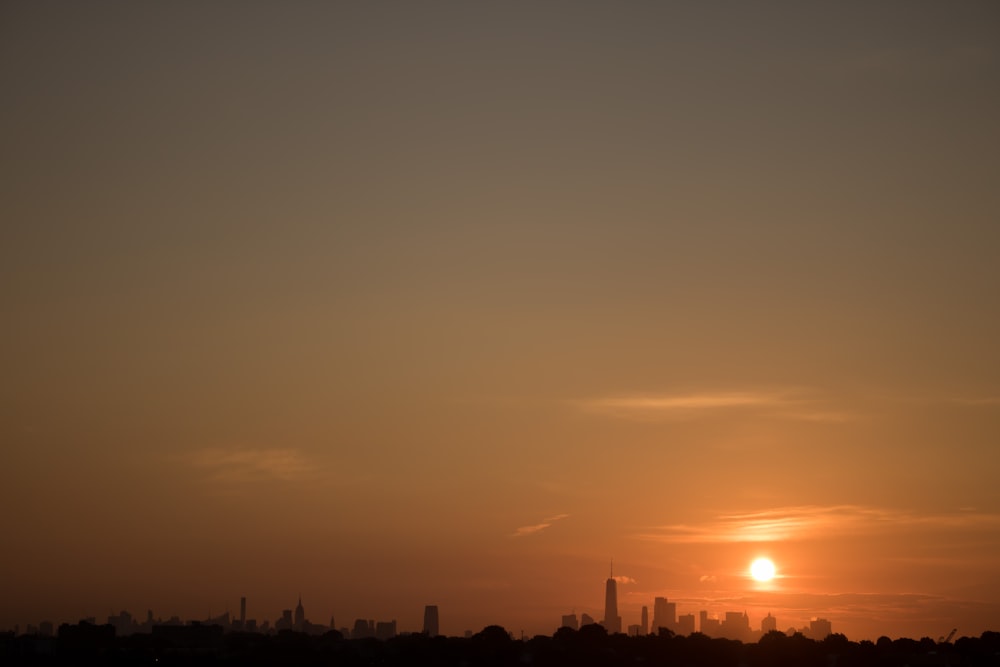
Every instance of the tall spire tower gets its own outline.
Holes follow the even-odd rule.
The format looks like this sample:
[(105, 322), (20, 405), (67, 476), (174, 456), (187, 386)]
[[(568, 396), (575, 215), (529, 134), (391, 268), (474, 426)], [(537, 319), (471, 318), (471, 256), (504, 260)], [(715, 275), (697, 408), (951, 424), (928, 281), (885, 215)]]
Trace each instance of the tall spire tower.
[(621, 633), (621, 618), (618, 614), (617, 599), (617, 584), (613, 574), (613, 560), (612, 558), (610, 575), (606, 582), (606, 590), (604, 619), (602, 624), (609, 634)]
[(298, 603), (295, 610), (294, 624), (293, 629), (298, 632), (304, 632), (306, 622), (304, 608), (302, 604), (301, 595), (300, 593)]

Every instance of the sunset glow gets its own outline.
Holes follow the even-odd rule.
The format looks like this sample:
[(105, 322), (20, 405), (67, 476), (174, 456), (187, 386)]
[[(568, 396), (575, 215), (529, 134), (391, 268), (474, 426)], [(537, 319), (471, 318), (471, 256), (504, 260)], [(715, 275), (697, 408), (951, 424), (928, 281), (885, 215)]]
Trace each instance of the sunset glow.
[(750, 572), (753, 579), (759, 582), (766, 582), (773, 579), (776, 571), (774, 563), (769, 558), (758, 558), (751, 563)]
[[(511, 2), (27, 1), (0, 3), (0, 505), (5, 509), (0, 570), (0, 633), (127, 612), (142, 621), (233, 619), (245, 596), (248, 617), (277, 635), (301, 594), (307, 620), (338, 630), (397, 621), (399, 632), (421, 632), (427, 606), (449, 636), (498, 624), (517, 636), (552, 635), (568, 615), (638, 634), (657, 617), (670, 632), (729, 631), (739, 616), (741, 638), (816, 626), (859, 641), (1000, 630), (1000, 2), (613, 2), (595, 0)], [(618, 610), (604, 619), (610, 579)]]

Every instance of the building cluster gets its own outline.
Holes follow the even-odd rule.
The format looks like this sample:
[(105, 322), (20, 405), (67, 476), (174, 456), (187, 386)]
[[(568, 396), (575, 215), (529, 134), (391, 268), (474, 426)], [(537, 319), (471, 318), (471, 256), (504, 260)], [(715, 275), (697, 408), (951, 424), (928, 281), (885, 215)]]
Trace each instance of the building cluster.
[[(239, 617), (235, 617), (228, 611), (218, 616), (209, 616), (204, 620), (184, 621), (175, 616), (168, 619), (154, 618), (153, 611), (147, 611), (145, 620), (140, 620), (127, 611), (108, 616), (105, 626), (113, 629), (113, 636), (121, 637), (136, 634), (171, 634), (173, 628), (210, 627), (219, 628), (221, 632), (241, 632), (273, 634), (283, 631), (292, 631), (318, 636), (336, 629), (346, 638), (355, 639), (364, 638), (389, 639), (398, 635), (396, 620), (384, 621), (356, 619), (351, 629), (345, 627), (337, 628), (332, 616), (329, 625), (308, 621), (300, 595), (296, 609), (285, 609), (273, 624), (266, 620), (260, 622), (247, 616), (247, 602), (245, 597), (241, 597)], [(429, 604), (424, 610), (423, 633), (431, 637), (440, 635), (438, 606)], [(45, 638), (55, 636), (55, 625), (50, 621), (43, 621), (37, 625), (27, 624), (24, 634)], [(96, 617), (81, 618), (81, 625), (98, 626)], [(13, 634), (18, 635), (20, 629), (15, 626)]]
[[(707, 611), (699, 611), (697, 631), (710, 637), (732, 639), (746, 642), (754, 641), (764, 634), (777, 630), (777, 619), (769, 613), (761, 621), (759, 630), (752, 629), (748, 613), (735, 611), (726, 612), (723, 618), (710, 617)], [(677, 614), (676, 603), (668, 601), (666, 597), (656, 597), (654, 601), (652, 623), (650, 623), (647, 605), (641, 608), (640, 623), (627, 625), (626, 631), (629, 636), (657, 634), (664, 630), (677, 635), (690, 635), (696, 631), (694, 614)], [(622, 618), (619, 614), (617, 600), (617, 581), (612, 574), (606, 581), (604, 617), (599, 623), (609, 634), (622, 633)], [(832, 633), (832, 625), (829, 620), (818, 618), (812, 620), (808, 627), (788, 629), (787, 634), (800, 633), (811, 639), (822, 640)], [(562, 616), (561, 627), (577, 630), (582, 626), (595, 623), (594, 619), (586, 613), (579, 618), (573, 613)]]
[[(317, 636), (335, 630), (348, 639), (373, 638), (383, 640), (391, 639), (399, 634), (396, 620), (378, 621), (371, 619), (356, 619), (352, 627), (337, 628), (333, 616), (328, 625), (308, 621), (300, 595), (296, 608), (283, 610), (281, 616), (272, 623), (247, 618), (247, 600), (241, 597), (239, 614), (236, 618), (228, 611), (219, 616), (186, 623), (176, 616), (165, 620), (153, 617), (153, 611), (147, 611), (145, 619), (141, 620), (124, 611), (108, 617), (106, 627), (110, 626), (115, 637), (135, 634), (158, 634), (176, 632), (171, 629), (195, 626), (217, 628), (219, 632), (243, 632), (267, 634), (291, 631)], [(769, 613), (761, 621), (759, 630), (752, 629), (747, 612), (727, 611), (722, 618), (710, 617), (707, 611), (699, 611), (696, 629), (696, 616), (691, 613), (678, 615), (676, 604), (665, 597), (655, 597), (651, 621), (646, 605), (641, 608), (640, 623), (627, 625), (624, 630), (631, 637), (665, 632), (686, 636), (698, 632), (708, 636), (750, 642), (769, 632), (777, 630), (777, 619)], [(560, 626), (576, 630), (583, 626), (598, 623), (610, 634), (623, 633), (623, 623), (618, 608), (617, 582), (613, 574), (606, 580), (604, 618), (598, 622), (585, 612), (579, 618), (573, 613), (562, 617)], [(822, 640), (832, 633), (832, 626), (829, 620), (816, 618), (806, 628), (788, 628), (787, 634), (800, 633), (811, 639)], [(432, 637), (440, 635), (438, 606), (429, 604), (424, 611), (422, 633)], [(54, 636), (54, 624), (48, 620), (36, 625), (28, 625), (25, 634), (46, 637)], [(96, 618), (86, 618), (82, 623), (96, 626)], [(19, 634), (16, 627), (13, 634)]]

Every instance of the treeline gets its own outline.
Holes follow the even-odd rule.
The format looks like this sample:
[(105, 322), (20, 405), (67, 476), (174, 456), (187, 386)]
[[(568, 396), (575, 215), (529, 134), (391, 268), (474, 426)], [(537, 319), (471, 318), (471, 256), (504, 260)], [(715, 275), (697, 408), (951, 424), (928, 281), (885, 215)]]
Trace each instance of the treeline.
[(977, 638), (963, 637), (953, 643), (938, 643), (928, 638), (852, 642), (838, 633), (818, 642), (798, 634), (767, 633), (756, 644), (709, 637), (699, 633), (688, 636), (661, 635), (634, 637), (617, 634), (609, 636), (600, 625), (585, 626), (578, 631), (562, 628), (553, 635), (515, 641), (504, 628), (492, 625), (470, 638), (432, 637), (418, 634), (398, 636), (385, 641), (373, 639), (346, 640), (337, 631), (315, 636), (286, 631), (273, 635), (242, 633), (223, 634), (220, 626), (188, 626), (168, 632), (115, 637), (111, 626), (62, 626), (56, 638), (6, 635), (0, 639), (0, 662), (4, 665), (151, 665), (166, 667), (177, 665), (323, 666), (330, 667), (656, 667), (660, 666), (731, 667), (963, 666), (1000, 665), (1000, 632), (987, 632)]

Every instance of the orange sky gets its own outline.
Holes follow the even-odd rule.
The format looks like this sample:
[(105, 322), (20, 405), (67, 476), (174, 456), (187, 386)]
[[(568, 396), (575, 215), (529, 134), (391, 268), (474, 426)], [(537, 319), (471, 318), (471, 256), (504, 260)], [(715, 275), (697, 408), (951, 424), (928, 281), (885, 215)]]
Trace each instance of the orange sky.
[[(498, 623), (515, 632), (550, 633), (571, 609), (601, 618), (607, 564), (614, 557), (624, 624), (663, 594), (683, 613), (748, 611), (753, 627), (770, 611), (784, 630), (820, 615), (853, 639), (1000, 631), (1000, 346), (1000, 187), (1000, 12), (993, 3), (842, 3), (828, 7), (775, 3), (398, 3), (157, 5), (7, 2), (0, 9), (0, 220), (0, 448), (0, 499), (6, 515), (0, 576), (0, 628), (129, 611), (202, 618), (248, 602), (251, 617), (274, 619), (301, 595), (311, 621), (349, 626), (355, 618), (397, 619), (401, 630), (419, 630), (424, 604), (439, 604), (445, 634)], [(781, 576), (766, 588), (745, 577), (751, 559), (772, 556)]]

